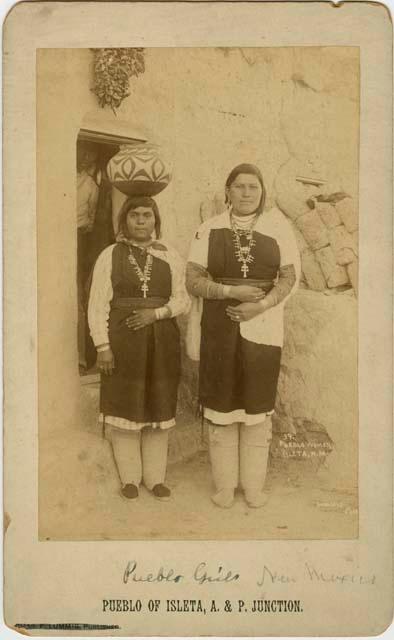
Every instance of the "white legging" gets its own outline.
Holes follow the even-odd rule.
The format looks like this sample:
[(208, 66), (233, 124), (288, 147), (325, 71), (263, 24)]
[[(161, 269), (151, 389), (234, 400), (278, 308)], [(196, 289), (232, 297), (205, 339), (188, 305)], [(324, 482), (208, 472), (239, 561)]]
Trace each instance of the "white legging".
[(145, 427), (140, 431), (129, 431), (106, 425), (106, 434), (111, 443), (117, 468), (122, 485), (131, 484), (139, 485), (142, 479), (145, 486), (150, 490), (156, 485), (164, 482), (166, 473), (168, 444), (168, 430), (157, 428)]
[(217, 489), (235, 489), (240, 484), (244, 490), (262, 490), (265, 481), (272, 431), (271, 417), (267, 417), (263, 422), (255, 425), (246, 425), (242, 423), (235, 423), (225, 426), (209, 425), (209, 446), (213, 478)]

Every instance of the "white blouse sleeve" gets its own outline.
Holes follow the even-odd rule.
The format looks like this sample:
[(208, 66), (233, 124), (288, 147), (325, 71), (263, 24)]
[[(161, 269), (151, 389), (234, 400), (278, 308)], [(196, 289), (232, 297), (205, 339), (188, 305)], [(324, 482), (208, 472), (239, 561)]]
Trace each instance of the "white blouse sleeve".
[(108, 321), (110, 310), (110, 303), (113, 297), (112, 281), (111, 277), (112, 271), (112, 254), (113, 250), (116, 245), (111, 245), (104, 250), (99, 256), (94, 267), (92, 282), (89, 299), (88, 310), (88, 322), (92, 339), (96, 347), (105, 344), (109, 344), (108, 329)]
[(191, 243), (188, 259), (188, 262), (193, 262), (191, 263), (197, 264), (207, 270), (208, 262), (208, 253), (210, 233), (210, 226), (205, 222), (200, 226), (195, 235)]

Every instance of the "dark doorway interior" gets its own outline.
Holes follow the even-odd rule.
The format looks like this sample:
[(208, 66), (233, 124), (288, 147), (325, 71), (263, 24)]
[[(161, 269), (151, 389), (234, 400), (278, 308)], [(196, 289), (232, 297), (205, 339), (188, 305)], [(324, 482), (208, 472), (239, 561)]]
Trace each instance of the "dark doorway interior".
[(95, 368), (96, 356), (96, 351), (90, 336), (87, 320), (87, 308), (91, 279), (94, 265), (98, 256), (104, 248), (113, 243), (115, 239), (112, 222), (112, 187), (107, 176), (106, 168), (110, 158), (116, 154), (122, 144), (133, 144), (142, 140), (89, 129), (81, 129), (78, 136), (76, 148), (77, 182), (77, 223), (78, 245), (77, 268), (78, 300), (78, 332), (79, 374), (84, 377), (89, 376), (89, 382), (92, 375), (98, 376)]

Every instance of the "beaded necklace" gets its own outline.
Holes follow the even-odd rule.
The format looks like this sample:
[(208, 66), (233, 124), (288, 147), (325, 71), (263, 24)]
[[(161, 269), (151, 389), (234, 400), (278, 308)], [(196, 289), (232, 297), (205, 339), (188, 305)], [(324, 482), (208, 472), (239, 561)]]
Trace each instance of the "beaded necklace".
[(150, 281), (153, 261), (152, 255), (148, 251), (147, 254), (144, 270), (142, 271), (132, 252), (131, 246), (129, 246), (129, 252), (128, 259), (130, 263), (134, 269), (136, 273), (138, 278), (142, 284), (141, 290), (145, 299), (149, 290), (148, 282)]
[[(245, 221), (241, 219), (238, 220), (242, 226), (238, 226), (236, 217), (232, 215), (230, 216), (235, 254), (238, 262), (242, 264), (241, 269), (244, 278), (247, 278), (249, 267), (248, 265), (254, 262), (254, 257), (251, 251), (253, 247), (256, 243), (253, 237), (253, 229), (257, 221), (258, 215), (251, 217), (247, 217), (252, 220), (246, 227)], [(241, 237), (245, 238), (247, 244), (241, 244)]]

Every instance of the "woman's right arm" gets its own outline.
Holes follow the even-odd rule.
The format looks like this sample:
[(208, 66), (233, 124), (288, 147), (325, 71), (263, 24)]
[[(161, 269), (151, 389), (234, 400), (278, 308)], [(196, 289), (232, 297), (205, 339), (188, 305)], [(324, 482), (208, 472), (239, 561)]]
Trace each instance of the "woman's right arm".
[(193, 296), (211, 299), (224, 299), (230, 297), (230, 291), (232, 287), (214, 282), (206, 269), (197, 263), (192, 262), (188, 262), (186, 268), (186, 287), (188, 292)]
[(88, 322), (91, 335), (97, 351), (97, 363), (100, 369), (107, 373), (111, 373), (114, 366), (114, 360), (108, 337), (108, 322), (110, 309), (110, 305), (113, 295), (111, 272), (112, 272), (112, 252), (115, 245), (112, 245), (104, 250), (97, 259), (94, 269), (89, 298), (88, 311)]
[(259, 288), (248, 285), (232, 286), (214, 282), (207, 269), (209, 240), (210, 230), (206, 223), (201, 226), (192, 242), (186, 269), (186, 286), (187, 290), (191, 295), (208, 299), (236, 299), (243, 302), (257, 301), (262, 299), (265, 294)]

